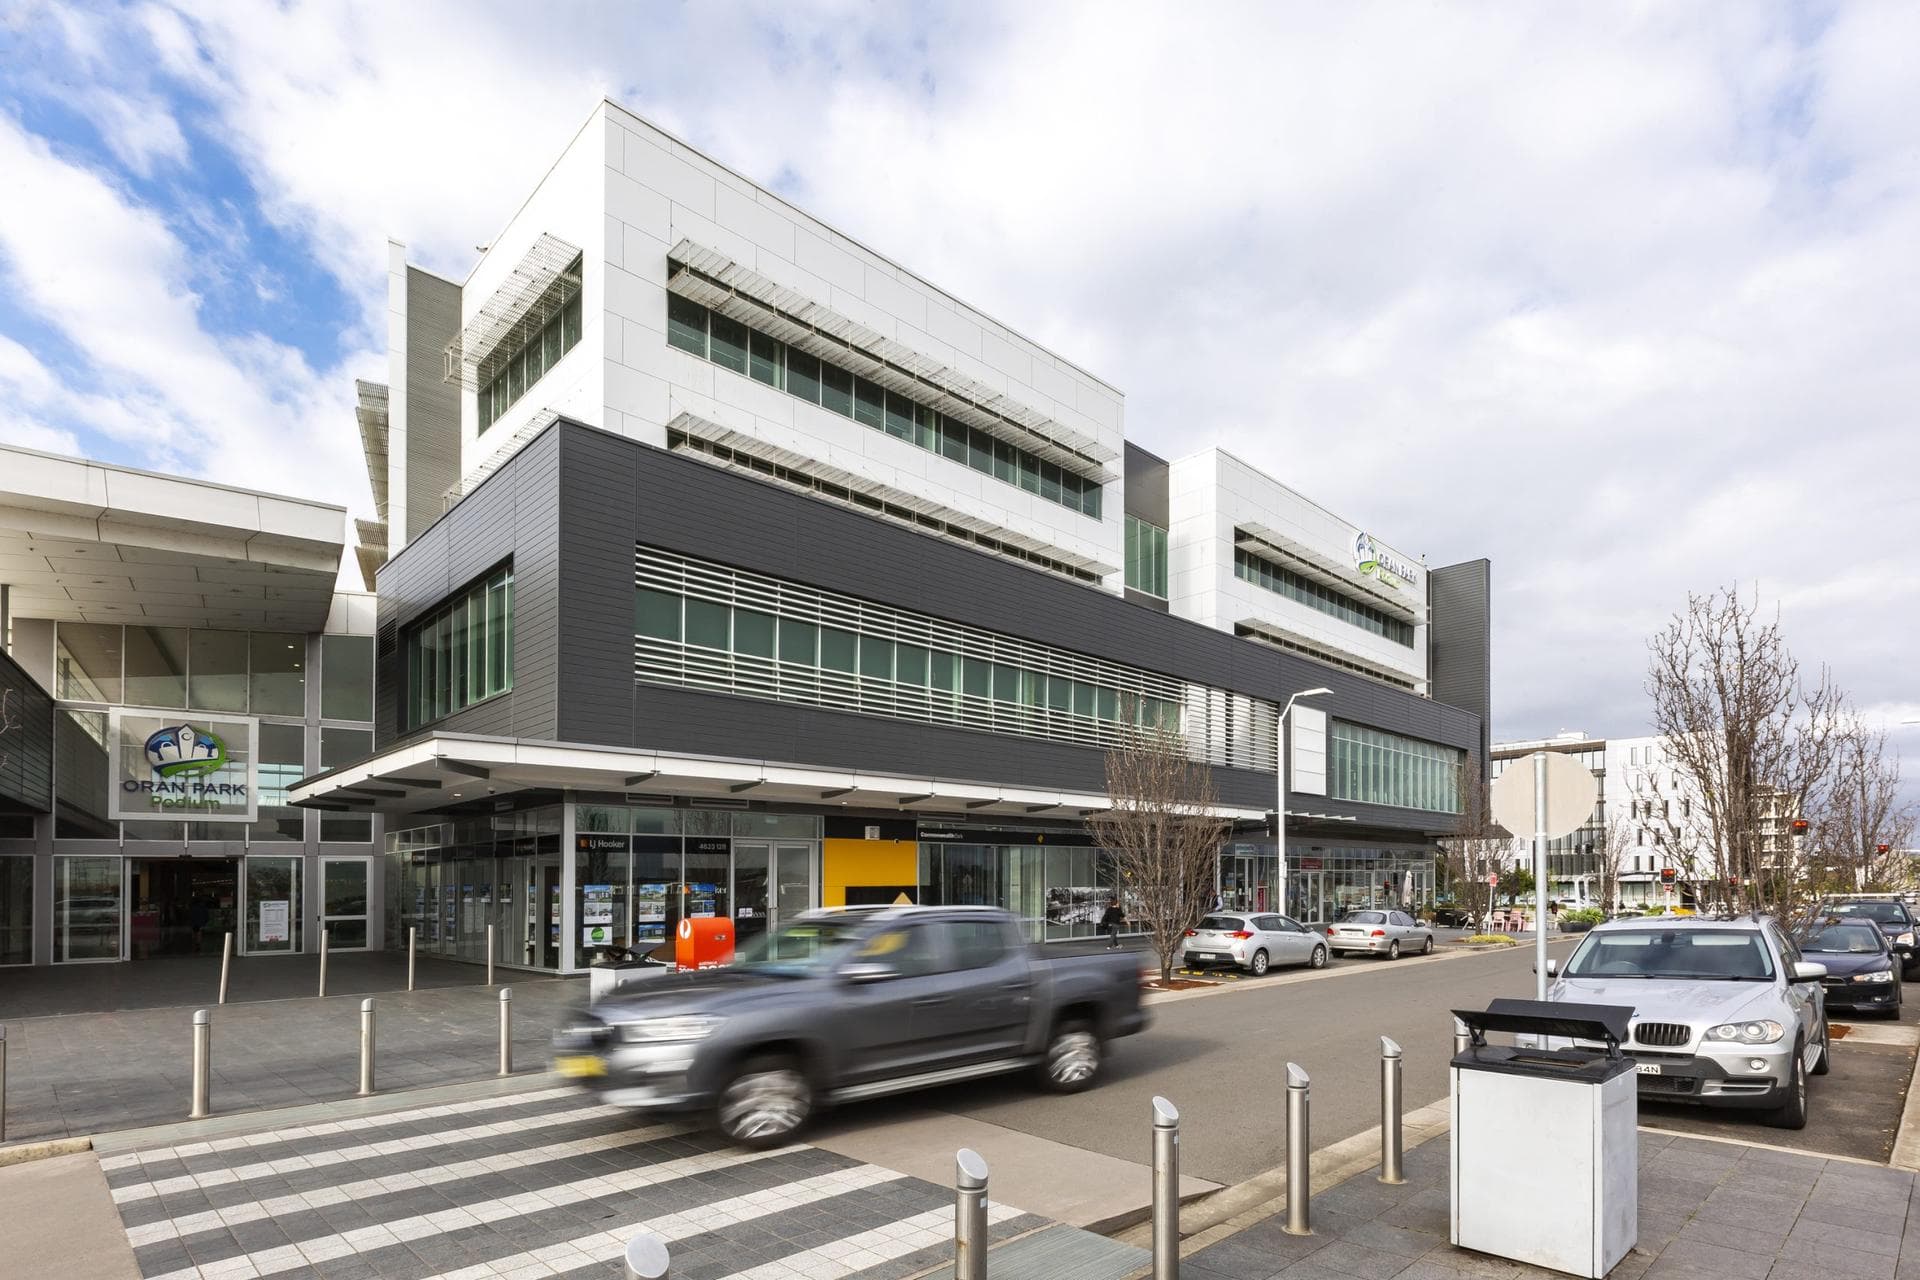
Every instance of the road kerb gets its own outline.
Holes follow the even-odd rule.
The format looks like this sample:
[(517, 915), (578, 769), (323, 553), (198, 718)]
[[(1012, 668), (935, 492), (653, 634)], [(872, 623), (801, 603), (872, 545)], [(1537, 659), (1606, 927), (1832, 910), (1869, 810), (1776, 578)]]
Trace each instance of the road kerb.
[(0, 1147), (0, 1168), (8, 1166), (91, 1150), (93, 1146), (91, 1137), (81, 1136), (32, 1142)]
[(1920, 1054), (1917, 1054), (1904, 1104), (1893, 1150), (1889, 1163), (1894, 1168), (1908, 1170), (1920, 1170)]
[[(1190, 999), (1214, 997), (1231, 993), (1267, 990), (1298, 983), (1373, 972), (1379, 967), (1397, 963), (1381, 960), (1370, 964), (1354, 963), (1314, 970), (1308, 969), (1277, 975), (1271, 972), (1263, 979), (1213, 985), (1201, 990), (1147, 991), (1143, 993), (1142, 1004), (1155, 1005)], [(1505, 947), (1484, 951), (1449, 946), (1439, 947), (1434, 954), (1426, 957), (1408, 957), (1399, 963), (1425, 964), (1488, 954), (1505, 954), (1518, 948)], [(1577, 935), (1550, 937), (1549, 945), (1577, 941)]]

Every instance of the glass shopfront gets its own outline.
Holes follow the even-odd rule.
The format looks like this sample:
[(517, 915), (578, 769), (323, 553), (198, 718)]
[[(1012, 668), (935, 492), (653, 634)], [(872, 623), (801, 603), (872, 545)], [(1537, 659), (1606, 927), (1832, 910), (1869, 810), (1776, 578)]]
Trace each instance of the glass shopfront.
[(1432, 850), (1418, 847), (1305, 845), (1290, 842), (1286, 913), (1304, 922), (1330, 922), (1355, 909), (1389, 907), (1416, 910), (1431, 906), (1434, 899), (1435, 865)]
[(388, 834), (387, 946), (404, 950), (411, 927), (419, 953), (485, 963), (488, 927), (493, 926), (498, 963), (550, 970), (560, 968), (562, 808), (556, 806), (435, 824)]
[(1025, 923), (1034, 942), (1097, 937), (1099, 922), (1119, 882), (1111, 856), (1077, 831), (1006, 832), (926, 825), (920, 831), (920, 902), (925, 904), (995, 906), (1009, 910)]

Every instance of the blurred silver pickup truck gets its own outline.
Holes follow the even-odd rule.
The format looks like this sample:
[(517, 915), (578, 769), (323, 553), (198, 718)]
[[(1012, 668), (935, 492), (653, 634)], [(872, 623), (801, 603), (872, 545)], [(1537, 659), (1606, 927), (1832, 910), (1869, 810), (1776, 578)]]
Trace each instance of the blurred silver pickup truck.
[(568, 1016), (554, 1034), (554, 1068), (617, 1106), (674, 1111), (710, 1111), (727, 1138), (745, 1146), (770, 1147), (790, 1140), (822, 1106), (1030, 1069), (1049, 1090), (1073, 1093), (1098, 1079), (1110, 1041), (1144, 1029), (1139, 958), (1123, 952), (1049, 957), (1041, 954), (1012, 914), (987, 907), (894, 907), (812, 911), (751, 942), (728, 967), (656, 978), (616, 993)]

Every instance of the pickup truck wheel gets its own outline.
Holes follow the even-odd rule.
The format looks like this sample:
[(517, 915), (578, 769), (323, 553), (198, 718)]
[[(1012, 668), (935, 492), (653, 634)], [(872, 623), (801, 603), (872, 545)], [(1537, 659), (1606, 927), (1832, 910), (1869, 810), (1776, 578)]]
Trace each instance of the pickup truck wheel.
[(1270, 962), (1267, 950), (1261, 949), (1256, 951), (1250, 962), (1250, 970), (1253, 975), (1258, 976), (1264, 975), (1268, 970)]
[(1792, 1130), (1804, 1129), (1807, 1119), (1807, 1092), (1806, 1073), (1802, 1059), (1803, 1045), (1797, 1041), (1791, 1065), (1786, 1101), (1779, 1107), (1766, 1114), (1766, 1123), (1771, 1127)]
[(1103, 1045), (1088, 1023), (1076, 1021), (1062, 1024), (1052, 1032), (1041, 1067), (1043, 1083), (1050, 1091), (1062, 1093), (1079, 1092), (1092, 1086), (1100, 1070), (1103, 1060)]
[(802, 1129), (813, 1112), (813, 1088), (796, 1061), (785, 1057), (756, 1059), (745, 1064), (722, 1090), (715, 1110), (721, 1133), (736, 1144), (757, 1149), (782, 1145)]

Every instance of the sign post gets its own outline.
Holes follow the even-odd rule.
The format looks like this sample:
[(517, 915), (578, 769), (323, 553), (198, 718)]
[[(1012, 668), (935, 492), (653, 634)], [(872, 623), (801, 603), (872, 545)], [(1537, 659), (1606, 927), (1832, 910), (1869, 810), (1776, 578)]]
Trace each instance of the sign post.
[(1549, 888), (1547, 862), (1547, 842), (1576, 831), (1591, 815), (1599, 793), (1591, 771), (1565, 753), (1535, 752), (1530, 771), (1511, 766), (1489, 788), (1494, 819), (1511, 834), (1532, 836), (1536, 891), (1536, 999), (1545, 1000), (1547, 983), (1546, 961)]

